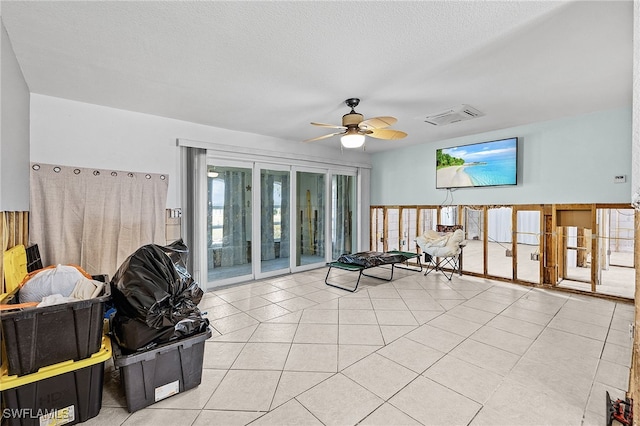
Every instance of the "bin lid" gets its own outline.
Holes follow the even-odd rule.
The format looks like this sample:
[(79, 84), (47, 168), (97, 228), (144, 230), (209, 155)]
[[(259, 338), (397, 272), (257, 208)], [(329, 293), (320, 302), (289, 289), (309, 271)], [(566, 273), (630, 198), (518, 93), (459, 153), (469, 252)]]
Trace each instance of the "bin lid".
[(70, 360), (40, 368), (36, 373), (20, 376), (15, 375), (11, 376), (8, 375), (8, 369), (6, 363), (0, 367), (0, 391), (3, 391), (32, 383), (38, 381), (88, 367), (101, 363), (112, 357), (112, 350), (110, 338), (103, 335), (101, 349), (88, 358), (77, 361)]
[(26, 250), (24, 245), (17, 245), (3, 252), (3, 266), (6, 285), (5, 292), (9, 293), (18, 288), (23, 279), (27, 274), (27, 263)]

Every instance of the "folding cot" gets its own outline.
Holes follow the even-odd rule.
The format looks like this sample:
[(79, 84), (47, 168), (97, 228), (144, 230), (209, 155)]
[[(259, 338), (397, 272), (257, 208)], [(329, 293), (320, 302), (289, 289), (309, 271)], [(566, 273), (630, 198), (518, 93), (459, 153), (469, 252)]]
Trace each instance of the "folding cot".
[[(394, 268), (406, 269), (419, 272), (423, 271), (419, 253), (400, 251), (396, 251), (380, 252), (369, 251), (352, 254), (346, 254), (339, 257), (337, 261), (326, 263), (329, 268), (325, 280), (325, 284), (344, 290), (352, 292), (356, 291), (362, 276), (374, 278), (390, 282), (393, 278)], [(348, 288), (328, 281), (332, 268), (355, 272), (360, 272), (354, 288)], [(365, 274), (364, 270), (372, 268), (384, 266), (385, 265), (391, 265), (391, 273), (389, 278)], [(416, 259), (419, 269), (415, 269), (408, 266), (408, 259)], [(406, 266), (395, 266), (400, 263), (404, 263)]]

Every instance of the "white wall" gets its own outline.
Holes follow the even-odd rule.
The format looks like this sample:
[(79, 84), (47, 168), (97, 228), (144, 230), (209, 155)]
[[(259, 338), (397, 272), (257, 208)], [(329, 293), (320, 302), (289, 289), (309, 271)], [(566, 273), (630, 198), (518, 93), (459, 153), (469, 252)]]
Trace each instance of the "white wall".
[[(518, 185), (509, 187), (470, 188), (454, 190), (452, 203), (448, 199), (447, 204), (481, 204), (574, 203), (630, 203), (631, 197), (632, 113), (630, 107), (563, 119), (538, 123), (416, 146), (372, 155), (371, 205), (439, 205), (446, 199), (447, 191), (435, 189), (435, 149), (518, 136), (519, 140), (518, 173)], [(615, 175), (626, 175), (626, 183), (613, 183)]]
[(180, 160), (179, 149), (175, 143), (178, 138), (228, 145), (232, 147), (258, 148), (277, 152), (298, 154), (343, 162), (348, 161), (370, 164), (368, 153), (349, 151), (342, 152), (324, 146), (295, 143), (254, 134), (238, 132), (161, 117), (78, 102), (36, 94), (31, 94), (31, 161), (62, 165), (141, 172), (161, 173), (169, 175), (168, 209), (180, 207), (179, 182)]
[(1, 55), (0, 80), (0, 201), (0, 211), (29, 211), (29, 160), (30, 156), (29, 135), (29, 90), (18, 63), (4, 25), (0, 22)]

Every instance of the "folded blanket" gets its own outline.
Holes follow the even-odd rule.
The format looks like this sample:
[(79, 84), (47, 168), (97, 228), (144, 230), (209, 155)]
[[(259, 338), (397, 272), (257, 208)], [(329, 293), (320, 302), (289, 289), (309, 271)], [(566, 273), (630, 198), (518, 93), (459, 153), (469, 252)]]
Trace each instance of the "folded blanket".
[(384, 264), (400, 263), (406, 261), (408, 258), (404, 255), (396, 253), (392, 254), (388, 253), (368, 251), (369, 252), (363, 252), (351, 254), (345, 254), (339, 257), (337, 261), (341, 263), (358, 265), (367, 268), (378, 266)]
[(420, 239), (420, 243), (426, 247), (444, 247), (447, 243), (451, 234), (447, 234), (443, 235), (437, 232), (432, 230), (428, 230), (421, 236), (417, 238)]
[[(428, 231), (423, 235), (417, 238), (416, 242), (423, 251), (433, 256), (440, 257), (448, 257), (455, 256), (461, 252), (461, 245), (464, 240), (464, 233), (461, 229), (454, 231), (443, 236), (433, 231)], [(436, 234), (439, 238), (434, 238)]]

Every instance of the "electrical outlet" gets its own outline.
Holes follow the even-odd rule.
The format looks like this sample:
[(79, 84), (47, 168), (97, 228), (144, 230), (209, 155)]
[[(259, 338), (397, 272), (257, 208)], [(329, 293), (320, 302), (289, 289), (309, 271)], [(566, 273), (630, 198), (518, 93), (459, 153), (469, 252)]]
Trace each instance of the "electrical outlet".
[(614, 176), (614, 183), (625, 183), (626, 181), (626, 175), (618, 175)]

